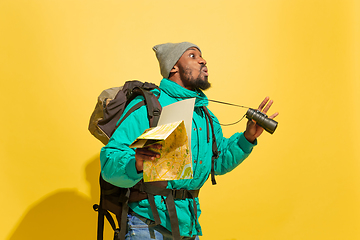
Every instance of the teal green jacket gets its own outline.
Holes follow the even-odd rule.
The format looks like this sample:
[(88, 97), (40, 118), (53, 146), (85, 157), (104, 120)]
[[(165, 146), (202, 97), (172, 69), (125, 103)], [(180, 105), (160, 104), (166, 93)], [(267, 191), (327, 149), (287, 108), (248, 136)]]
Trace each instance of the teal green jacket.
[[(211, 171), (212, 143), (211, 127), (207, 125), (204, 113), (201, 107), (208, 105), (208, 100), (204, 93), (200, 91), (194, 91), (188, 90), (173, 82), (167, 79), (163, 79), (160, 84), (161, 91), (159, 101), (163, 107), (186, 98), (196, 98), (192, 124), (191, 143), (191, 147), (193, 164), (193, 179), (168, 181), (167, 188), (176, 189), (181, 189), (196, 190), (201, 188), (208, 178)], [(138, 173), (135, 167), (135, 150), (128, 146), (149, 127), (149, 123), (145, 105), (129, 115), (117, 129), (106, 146), (102, 148), (100, 156), (101, 164), (101, 172), (104, 179), (114, 185), (125, 188), (131, 187), (141, 180), (143, 175)], [(248, 142), (242, 133), (236, 133), (229, 138), (223, 138), (222, 129), (214, 115), (209, 111), (214, 118), (214, 129), (217, 145), (220, 152), (219, 158), (215, 160), (215, 174), (220, 175), (229, 172), (239, 165), (251, 152), (256, 143), (252, 144)], [(194, 216), (192, 199), (187, 199), (183, 200), (175, 200), (181, 236), (187, 236), (202, 235), (201, 228)], [(137, 202), (129, 204), (130, 208), (136, 213), (146, 218), (153, 219), (149, 203), (147, 199)], [(163, 226), (171, 231), (170, 223), (166, 205), (162, 200), (161, 196), (155, 196), (155, 201), (160, 217)], [(125, 110), (126, 112), (134, 105), (142, 99), (139, 97), (132, 101)], [(198, 218), (201, 212), (198, 198), (195, 198), (197, 208)], [(207, 141), (207, 128), (210, 127), (210, 142)], [(156, 90), (154, 92), (156, 95), (160, 93)]]

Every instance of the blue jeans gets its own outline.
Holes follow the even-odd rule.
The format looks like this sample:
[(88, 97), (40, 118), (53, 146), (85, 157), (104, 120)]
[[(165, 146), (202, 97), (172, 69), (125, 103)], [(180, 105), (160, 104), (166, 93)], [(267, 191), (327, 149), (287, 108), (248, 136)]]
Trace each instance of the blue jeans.
[[(173, 240), (172, 233), (168, 230), (162, 226), (159, 225), (155, 226), (151, 226), (149, 225), (154, 225), (155, 222), (151, 220), (142, 217), (137, 214), (132, 212), (131, 214), (128, 214), (128, 218), (127, 220), (128, 226), (127, 232), (125, 236), (125, 239), (130, 240), (154, 240), (152, 239), (161, 240)], [(191, 237), (181, 237), (181, 239), (186, 240), (199, 240), (199, 236), (195, 236)]]

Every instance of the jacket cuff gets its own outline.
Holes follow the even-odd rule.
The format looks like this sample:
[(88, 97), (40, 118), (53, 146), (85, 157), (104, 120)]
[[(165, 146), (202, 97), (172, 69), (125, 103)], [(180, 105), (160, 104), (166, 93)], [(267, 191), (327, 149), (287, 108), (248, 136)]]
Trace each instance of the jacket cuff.
[(136, 168), (135, 161), (136, 163), (135, 158), (134, 158), (130, 160), (127, 165), (125, 170), (127, 175), (128, 175), (128, 177), (132, 179), (137, 180), (141, 179), (143, 177), (143, 173), (142, 170), (139, 174)]
[(251, 143), (245, 138), (244, 133), (241, 133), (239, 139), (238, 144), (242, 150), (246, 153), (250, 153), (252, 151), (253, 147), (257, 145), (257, 139), (255, 139), (254, 143)]

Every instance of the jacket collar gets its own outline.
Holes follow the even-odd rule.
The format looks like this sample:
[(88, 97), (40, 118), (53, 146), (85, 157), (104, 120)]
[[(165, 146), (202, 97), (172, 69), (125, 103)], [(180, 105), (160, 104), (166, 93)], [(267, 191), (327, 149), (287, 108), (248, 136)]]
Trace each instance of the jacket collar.
[(195, 107), (207, 106), (208, 104), (208, 99), (206, 95), (200, 90), (191, 91), (168, 79), (164, 78), (163, 78), (160, 83), (160, 89), (170, 96), (175, 98), (178, 102), (179, 101), (189, 98), (196, 98), (195, 103)]

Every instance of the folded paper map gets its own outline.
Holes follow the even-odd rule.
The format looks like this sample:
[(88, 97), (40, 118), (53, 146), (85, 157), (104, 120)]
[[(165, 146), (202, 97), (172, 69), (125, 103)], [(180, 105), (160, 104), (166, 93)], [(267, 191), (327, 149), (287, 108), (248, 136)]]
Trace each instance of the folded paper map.
[(143, 178), (145, 182), (170, 180), (189, 179), (193, 178), (191, 154), (190, 153), (189, 144), (184, 121), (177, 121), (177, 122), (165, 124), (163, 125), (148, 129), (131, 144), (129, 148), (140, 148), (149, 146), (155, 143), (162, 145), (162, 149), (149, 149), (160, 153), (161, 157), (151, 161), (144, 161), (143, 172)]

